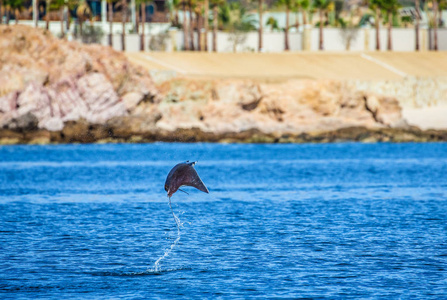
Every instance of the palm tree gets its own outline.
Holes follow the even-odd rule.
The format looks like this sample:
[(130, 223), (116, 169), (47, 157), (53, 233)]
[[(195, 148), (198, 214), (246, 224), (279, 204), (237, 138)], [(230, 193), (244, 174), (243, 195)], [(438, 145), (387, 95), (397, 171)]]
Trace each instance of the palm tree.
[(233, 52), (236, 52), (237, 46), (243, 44), (247, 37), (247, 32), (257, 30), (255, 25), (256, 21), (251, 14), (248, 14), (246, 8), (238, 2), (232, 2), (222, 7), (222, 16), (223, 26), (226, 30), (230, 32), (229, 40), (233, 42)]
[(134, 12), (133, 12), (135, 16), (135, 20), (134, 29), (135, 33), (139, 34), (140, 18), (140, 9), (141, 5), (140, 0), (135, 0), (133, 4), (134, 4), (134, 9), (133, 7)]
[(50, 10), (51, 0), (46, 0), (46, 17), (45, 15), (46, 19), (46, 30), (49, 30), (50, 13)]
[(82, 36), (83, 34), (83, 22), (87, 19), (91, 17), (91, 11), (89, 6), (86, 0), (81, 0), (79, 5), (76, 10), (76, 14), (79, 24), (80, 35)]
[(309, 0), (294, 0), (292, 1), (293, 7), (293, 11), (295, 12), (296, 16), (296, 21), (295, 26), (298, 31), (300, 25), (299, 18), (299, 13), (303, 14), (302, 15), (303, 21), (303, 25), (306, 25), (307, 23), (307, 19), (305, 14), (305, 10), (307, 10), (309, 5)]
[(23, 5), (23, 0), (9, 0), (9, 6), (11, 11), (13, 11), (15, 19), (15, 23), (18, 24), (18, 22), (21, 9), (22, 11)]
[(3, 6), (4, 6), (3, 0), (0, 0), (0, 24), (4, 23), (3, 22), (3, 17), (5, 14), (3, 10)]
[(183, 29), (184, 48), (187, 52), (190, 48), (189, 46), (188, 35), (188, 31), (189, 33), (188, 26), (188, 22), (186, 16), (186, 0), (184, 0), (182, 1), (183, 19), (183, 25), (182, 23)]
[(213, 21), (212, 40), (212, 50), (213, 52), (217, 52), (217, 34), (219, 23), (219, 5), (221, 5), (225, 3), (225, 0), (211, 0), (213, 15)]
[(387, 1), (383, 1), (382, 8), (387, 12), (388, 24), (388, 33), (387, 46), (387, 50), (391, 51), (392, 49), (392, 38), (391, 33), (393, 22), (393, 15), (398, 12), (397, 11), (400, 7), (398, 0), (385, 0)]
[(371, 11), (372, 9), (375, 13), (375, 20), (376, 40), (376, 50), (379, 51), (380, 51), (380, 24), (381, 14), (381, 10), (383, 6), (383, 1), (387, 1), (385, 0), (371, 0), (369, 4)]
[[(32, 0), (32, 7), (33, 15), (34, 25), (37, 29), (38, 25), (38, 21), (39, 17), (38, 12), (38, 0)], [(9, 12), (7, 16), (7, 21), (9, 21)]]
[(213, 21), (212, 40), (212, 50), (213, 52), (217, 52), (217, 38), (218, 20), (218, 6), (220, 1), (218, 0), (211, 0), (212, 5), (213, 17)]
[(324, 18), (324, 14), (328, 7), (330, 2), (328, 1), (330, 0), (314, 0), (313, 5), (314, 7), (318, 9), (319, 15), (319, 20), (320, 18), (319, 25), (319, 50), (323, 50), (324, 48), (323, 34)]
[(141, 26), (142, 24), (140, 35), (140, 49), (141, 51), (145, 51), (146, 48), (145, 43), (145, 34), (146, 16), (146, 3), (149, 2), (153, 2), (150, 0), (140, 0), (141, 2)]
[[(64, 1), (63, 7), (64, 15), (66, 11), (66, 20), (65, 24), (66, 30), (67, 32), (70, 28), (70, 10), (71, 10), (75, 8), (79, 1), (77, 0), (62, 0), (60, 1)], [(60, 21), (63, 22), (63, 20)]]
[(438, 0), (438, 5), (439, 17), (438, 21), (439, 19), (439, 23), (440, 25), (443, 19), (442, 12), (445, 10), (447, 10), (447, 0)]
[(8, 0), (6, 0), (5, 3), (5, 9), (6, 17), (5, 24), (8, 25), (9, 25), (10, 17), (10, 5)]
[(113, 47), (113, 0), (108, 0), (108, 12), (109, 26), (108, 43), (110, 47)]
[(296, 31), (298, 31), (300, 26), (299, 17), (299, 1), (294, 0), (293, 11), (295, 14), (295, 24), (293, 25), (296, 29)]
[(49, 27), (50, 15), (51, 11), (59, 10), (60, 12), (61, 26), (61, 38), (65, 37), (63, 22), (63, 14), (64, 10), (65, 0), (46, 0), (46, 13), (45, 17), (46, 21), (46, 28), (48, 31)]
[(195, 11), (197, 20), (197, 24), (198, 50), (201, 51), (207, 51), (208, 47), (207, 42), (208, 29), (209, 9), (209, 0), (197, 0), (196, 10)]
[(201, 31), (202, 23), (201, 25), (202, 17), (202, 8), (200, 4), (199, 3), (200, 0), (196, 0), (196, 4), (194, 10), (195, 15), (196, 17), (196, 21), (197, 41), (197, 50), (202, 52), (203, 48), (201, 36)]
[(193, 20), (193, 2), (192, 0), (188, 0), (189, 19), (189, 29), (190, 41), (189, 39), (190, 45), (190, 50), (194, 51), (195, 49), (194, 45), (194, 41)]
[(204, 51), (208, 51), (208, 37), (209, 23), (208, 25), (209, 19), (209, 0), (204, 0), (204, 36), (205, 34), (204, 43)]
[(63, 38), (65, 37), (64, 24), (64, 13), (65, 1), (63, 0), (60, 1), (62, 2), (59, 8), (60, 21), (61, 29), (61, 38)]
[(171, 21), (173, 26), (178, 26), (179, 24), (179, 16), (178, 12), (180, 7), (180, 4), (183, 2), (180, 0), (172, 0), (171, 7), (170, 7), (173, 12), (173, 13), (171, 16)]
[(125, 34), (125, 29), (127, 18), (127, 0), (121, 0), (122, 6), (121, 4), (122, 12), (122, 32), (121, 37), (122, 47), (122, 51), (125, 51), (126, 49), (125, 42), (125, 38), (126, 32)]
[(290, 28), (289, 21), (289, 15), (290, 11), (293, 7), (295, 3), (294, 4), (293, 0), (279, 0), (278, 3), (279, 4), (285, 7), (286, 13), (286, 24), (284, 30), (285, 36), (284, 34), (285, 39), (284, 49), (285, 51), (289, 51), (290, 50), (289, 43), (289, 26)]
[(415, 46), (415, 50), (418, 51), (420, 50), (419, 39), (419, 23), (420, 11), (419, 0), (415, 0), (416, 19), (415, 28), (415, 40), (416, 45)]
[(273, 17), (271, 16), (267, 19), (266, 24), (268, 26), (270, 26), (270, 30), (273, 31), (275, 31), (279, 29), (278, 23), (276, 19)]
[(140, 36), (140, 49), (141, 51), (145, 51), (145, 32), (146, 14), (146, 4), (144, 0), (141, 3), (141, 20), (142, 26)]
[(4, 23), (3, 22), (3, 14), (4, 16), (3, 7), (3, 0), (0, 0), (0, 24)]
[(261, 52), (263, 47), (263, 0), (258, 0), (259, 18), (258, 39), (258, 51)]
[(299, 6), (302, 16), (303, 21), (303, 25), (307, 25), (307, 16), (308, 10), (310, 6), (310, 0), (300, 0), (299, 3), (300, 3)]
[(433, 50), (438, 51), (438, 36), (437, 32), (438, 22), (438, 0), (433, 0), (433, 30), (434, 42), (434, 46)]
[[(59, 9), (60, 20), (61, 30), (61, 38), (65, 38), (65, 32), (69, 30), (69, 25), (70, 27), (69, 20), (70, 20), (69, 15), (69, 11), (70, 9), (74, 9), (78, 4), (78, 0), (52, 0), (54, 4), (56, 9)], [(67, 20), (66, 25), (64, 29), (64, 23), (65, 11), (67, 11), (66, 22)]]

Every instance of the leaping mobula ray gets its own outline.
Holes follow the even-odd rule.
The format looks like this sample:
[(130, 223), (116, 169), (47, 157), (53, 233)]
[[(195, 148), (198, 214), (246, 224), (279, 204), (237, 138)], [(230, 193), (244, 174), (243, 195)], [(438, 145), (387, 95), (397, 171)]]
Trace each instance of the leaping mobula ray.
[(189, 186), (194, 187), (202, 192), (209, 193), (207, 188), (200, 178), (198, 174), (194, 168), (195, 162), (191, 162), (187, 161), (184, 163), (180, 163), (173, 167), (169, 173), (166, 179), (165, 186), (165, 190), (167, 191), (167, 195), (169, 199), (169, 204), (175, 220), (178, 227), (179, 225), (176, 217), (173, 212), (170, 199), (175, 192), (182, 186)]

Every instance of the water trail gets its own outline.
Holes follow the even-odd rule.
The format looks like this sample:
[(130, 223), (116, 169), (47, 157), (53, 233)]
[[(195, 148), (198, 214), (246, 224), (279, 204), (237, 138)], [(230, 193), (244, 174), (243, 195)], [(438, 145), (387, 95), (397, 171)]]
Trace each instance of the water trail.
[(170, 198), (169, 196), (169, 205), (178, 229), (177, 233), (177, 237), (173, 243), (171, 245), (165, 252), (162, 256), (158, 258), (154, 265), (154, 272), (158, 272), (160, 271), (159, 267), (159, 263), (172, 252), (176, 245), (179, 241), (181, 237), (181, 233), (180, 228), (182, 225), (179, 218), (176, 216), (172, 208)]

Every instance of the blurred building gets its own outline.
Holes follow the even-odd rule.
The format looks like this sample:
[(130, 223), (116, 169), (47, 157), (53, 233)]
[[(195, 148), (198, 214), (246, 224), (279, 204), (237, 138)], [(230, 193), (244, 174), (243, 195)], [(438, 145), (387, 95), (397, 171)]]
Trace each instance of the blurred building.
[[(169, 22), (169, 8), (166, 0), (154, 0), (146, 4), (146, 22), (164, 23)], [(85, 0), (91, 14), (87, 17), (93, 21), (108, 21), (108, 4), (106, 0)], [(15, 20), (15, 13), (19, 13), (18, 18), (21, 20), (32, 20), (32, 9), (33, 1), (29, 0), (24, 2), (23, 7), (20, 11), (9, 10), (9, 16), (5, 15), (8, 13), (4, 10), (3, 19)], [(128, 0), (128, 20), (135, 22), (136, 13), (142, 14), (136, 6), (135, 0)], [(114, 1), (113, 6), (113, 18), (115, 22), (122, 22), (122, 7), (119, 3), (119, 1)], [(47, 13), (47, 1), (38, 1), (38, 20), (45, 20)], [(79, 5), (71, 6), (69, 12), (71, 17), (76, 18), (76, 12), (78, 7), (84, 3), (83, 1), (78, 1)], [(52, 11), (49, 13), (51, 21), (55, 21), (60, 20), (60, 11)]]

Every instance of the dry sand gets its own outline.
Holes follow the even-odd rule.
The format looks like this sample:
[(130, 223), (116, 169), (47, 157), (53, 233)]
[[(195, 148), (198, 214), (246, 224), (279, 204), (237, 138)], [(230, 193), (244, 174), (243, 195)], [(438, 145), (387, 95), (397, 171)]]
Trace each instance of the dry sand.
[(172, 70), (183, 76), (192, 76), (224, 78), (247, 78), (254, 79), (259, 78), (280, 79), (285, 78), (330, 79), (389, 80), (397, 80), (406, 76), (429, 77), (447, 77), (447, 52), (385, 52), (323, 53), (308, 52), (296, 53), (213, 53), (179, 52), (170, 53), (160, 52), (147, 52), (145, 53), (128, 53), (127, 55), (130, 60), (152, 70)]
[(440, 106), (417, 108), (404, 108), (402, 112), (403, 117), (408, 121), (410, 125), (416, 126), (423, 130), (430, 129), (447, 129), (447, 105), (438, 105)]

